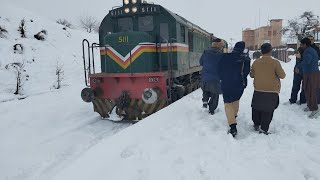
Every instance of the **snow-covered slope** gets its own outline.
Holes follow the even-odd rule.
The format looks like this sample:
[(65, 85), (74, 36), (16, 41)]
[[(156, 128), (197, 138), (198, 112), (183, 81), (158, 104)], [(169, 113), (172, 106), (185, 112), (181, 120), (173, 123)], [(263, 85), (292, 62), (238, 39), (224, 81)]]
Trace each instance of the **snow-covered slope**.
[[(101, 140), (116, 133), (131, 124), (117, 124), (107, 121), (101, 121), (100, 116), (93, 112), (92, 104), (85, 103), (81, 100), (80, 93), (84, 86), (84, 81), (81, 43), (83, 38), (87, 38), (92, 42), (97, 42), (98, 35), (70, 29), (62, 30), (63, 26), (45, 17), (41, 17), (37, 14), (29, 12), (6, 3), (0, 5), (0, 26), (8, 31), (5, 38), (0, 38), (0, 180), (17, 180), (36, 179), (41, 180), (50, 178), (64, 167)], [(21, 62), (25, 59), (25, 73), (29, 75), (29, 81), (25, 82), (23, 95), (14, 95), (15, 89), (15, 73), (6, 69), (6, 65), (15, 62)], [(62, 82), (63, 86), (60, 90), (53, 89), (56, 79), (56, 65), (57, 61), (63, 64), (64, 78)], [(23, 17), (26, 22), (26, 38), (21, 38), (17, 30)], [(43, 29), (48, 32), (47, 38), (44, 42), (37, 40), (32, 36)], [(14, 44), (21, 44), (25, 47), (23, 54), (14, 53), (13, 48)], [(16, 100), (20, 97), (28, 97), (22, 100)]]
[(241, 179), (250, 180), (315, 180), (320, 179), (320, 119), (307, 119), (307, 113), (303, 112), (304, 105), (283, 105), (290, 97), (294, 61), (283, 65), (287, 75), (286, 79), (282, 81), (281, 104), (275, 112), (273, 121), (270, 130), (272, 134), (268, 136), (254, 132), (252, 127), (250, 102), (253, 92), (252, 79), (241, 100), (238, 121), (238, 128), (239, 134), (237, 140), (233, 139), (227, 132), (228, 128), (222, 101), (220, 98), (219, 111), (214, 115), (209, 115), (208, 111), (202, 109), (201, 94), (200, 89), (156, 114), (149, 117), (134, 126), (128, 128), (109, 139), (105, 140), (91, 149), (81, 157), (71, 166), (57, 176), (55, 180), (67, 180), (71, 179), (84, 180), (90, 179), (101, 180), (105, 179), (112, 180), (161, 180), (165, 179), (176, 180), (192, 180), (196, 179), (227, 180)]
[[(222, 99), (220, 99), (218, 112), (213, 116), (201, 107), (201, 91), (199, 90), (155, 114), (111, 137), (115, 133), (129, 126), (129, 124), (117, 124), (106, 121), (101, 121), (98, 114), (92, 111), (92, 105), (83, 103), (80, 97), (80, 91), (84, 87), (81, 45), (82, 38), (88, 38), (92, 42), (97, 41), (97, 35), (92, 35), (75, 30), (64, 30), (52, 20), (27, 11), (6, 3), (0, 6), (0, 25), (8, 30), (7, 38), (0, 38), (0, 101), (7, 101), (0, 104), (0, 180), (44, 180), (54, 179), (58, 180), (69, 179), (86, 180), (90, 179), (127, 180), (154, 180), (161, 179), (180, 180), (197, 179), (228, 180), (239, 179), (254, 180), (258, 179), (265, 180), (320, 180), (320, 119), (308, 119), (307, 114), (302, 110), (305, 106), (281, 104), (276, 111), (270, 129), (271, 135), (265, 136), (252, 131), (251, 112), (250, 106), (253, 89), (251, 80), (241, 100), (238, 121), (239, 136), (236, 141), (226, 133), (228, 128), (224, 111)], [(14, 100), (19, 96), (13, 95), (15, 87), (15, 74), (4, 68), (8, 63), (26, 61), (26, 73), (30, 76), (24, 87), (25, 100)], [(283, 65), (288, 76), (282, 82), (281, 103), (288, 101), (290, 95), (294, 62)], [(64, 64), (65, 79), (62, 83), (66, 85), (58, 91), (52, 88), (55, 82), (55, 66), (58, 61)], [(27, 39), (20, 38), (18, 30), (20, 22), (24, 17), (26, 21)], [(47, 30), (48, 38), (44, 41), (34, 40), (33, 35), (43, 29)], [(24, 54), (13, 54), (13, 45), (18, 43), (22, 43), (25, 48)]]
[[(98, 38), (96, 34), (90, 34), (75, 30), (68, 29), (64, 30), (62, 25), (60, 25), (53, 21), (45, 18), (41, 18), (36, 14), (6, 4), (6, 6), (1, 6), (0, 9), (1, 15), (0, 22), (0, 26), (5, 28), (9, 32), (5, 34), (6, 38), (0, 38), (0, 102), (16, 98), (17, 96), (13, 95), (16, 87), (16, 77), (14, 71), (6, 69), (6, 66), (11, 63), (24, 62), (26, 71), (23, 73), (29, 76), (23, 87), (23, 95), (28, 96), (45, 92), (52, 91), (53, 87), (56, 83), (57, 78), (56, 73), (56, 67), (58, 63), (63, 65), (64, 77), (63, 84), (68, 86), (81, 83), (84, 84), (82, 53), (81, 43), (83, 38), (87, 38), (92, 42), (97, 42)], [(46, 30), (48, 32), (46, 41), (40, 41), (34, 38), (34, 35), (42, 30)], [(18, 29), (23, 18), (25, 20), (26, 38), (21, 38)], [(14, 53), (13, 46), (16, 44), (22, 44), (24, 50), (22, 54)]]

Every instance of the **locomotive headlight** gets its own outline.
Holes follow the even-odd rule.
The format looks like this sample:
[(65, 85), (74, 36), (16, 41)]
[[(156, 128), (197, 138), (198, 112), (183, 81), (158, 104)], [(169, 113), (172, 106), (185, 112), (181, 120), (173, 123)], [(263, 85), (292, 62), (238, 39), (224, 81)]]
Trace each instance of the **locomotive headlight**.
[(125, 13), (129, 13), (130, 11), (130, 9), (129, 8), (125, 8), (124, 12), (125, 10)]
[(152, 104), (154, 103), (159, 99), (160, 95), (160, 90), (157, 88), (147, 88), (143, 91), (142, 96), (142, 100), (147, 104)]
[(135, 4), (137, 3), (137, 0), (132, 0), (132, 3)]
[(137, 11), (137, 7), (133, 7), (132, 10), (133, 13), (136, 13)]
[(124, 4), (126, 5), (129, 4), (129, 0), (124, 0)]

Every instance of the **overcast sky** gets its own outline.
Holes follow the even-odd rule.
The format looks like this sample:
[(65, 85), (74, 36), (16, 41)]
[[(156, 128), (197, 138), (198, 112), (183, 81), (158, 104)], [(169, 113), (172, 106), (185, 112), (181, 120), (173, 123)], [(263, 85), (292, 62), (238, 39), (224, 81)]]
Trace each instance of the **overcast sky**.
[[(268, 19), (284, 19), (284, 22), (297, 16), (307, 10), (313, 11), (316, 15), (320, 15), (320, 0), (270, 0), (266, 1), (254, 0), (221, 0), (217, 1), (213, 0), (198, 0), (194, 1), (190, 0), (153, 0), (147, 2), (154, 2), (155, 4), (159, 4), (176, 13), (184, 17), (190, 21), (198, 25), (208, 31), (213, 33), (217, 36), (225, 39), (230, 42), (230, 38), (237, 40), (241, 40), (242, 29), (249, 28), (254, 28), (259, 26), (267, 25)], [(31, 4), (39, 2), (44, 5), (43, 9), (36, 10), (37, 12), (55, 20), (58, 18), (66, 18), (76, 24), (80, 16), (89, 15), (95, 16), (101, 21), (113, 6), (122, 5), (122, 0), (56, 0), (52, 1), (44, 0), (0, 0), (0, 1), (9, 1), (31, 10), (35, 11)]]

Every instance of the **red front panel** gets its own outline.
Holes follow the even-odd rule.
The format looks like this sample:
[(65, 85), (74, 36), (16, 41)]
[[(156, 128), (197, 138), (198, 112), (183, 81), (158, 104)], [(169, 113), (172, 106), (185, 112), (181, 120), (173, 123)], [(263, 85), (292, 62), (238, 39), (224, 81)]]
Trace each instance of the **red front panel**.
[(129, 92), (130, 98), (135, 99), (141, 99), (143, 93), (145, 89), (150, 88), (156, 88), (160, 89), (160, 99), (166, 99), (167, 97), (166, 82), (166, 78), (165, 73), (147, 73), (125, 74), (113, 74), (101, 73), (99, 74), (94, 74), (90, 75), (90, 85), (93, 90), (100, 88), (102, 89), (102, 93), (101, 98), (115, 99), (120, 97), (121, 93), (125, 91)]

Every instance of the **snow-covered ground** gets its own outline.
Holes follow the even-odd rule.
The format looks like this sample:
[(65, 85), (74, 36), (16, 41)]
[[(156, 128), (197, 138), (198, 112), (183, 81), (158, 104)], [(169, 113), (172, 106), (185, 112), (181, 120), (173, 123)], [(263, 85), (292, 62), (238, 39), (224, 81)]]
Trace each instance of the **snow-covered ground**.
[[(5, 38), (0, 38), (0, 180), (49, 179), (59, 170), (79, 156), (101, 140), (114, 134), (131, 124), (119, 124), (101, 120), (99, 115), (93, 112), (92, 104), (83, 103), (79, 94), (84, 86), (82, 51), (81, 43), (83, 38), (87, 38), (92, 42), (97, 42), (98, 34), (89, 34), (82, 31), (68, 29), (63, 31), (63, 26), (58, 24), (51, 20), (33, 13), (6, 3), (0, 6), (0, 26), (8, 31)], [(26, 73), (30, 79), (24, 83), (22, 95), (15, 95), (16, 81), (14, 71), (5, 68), (8, 64), (17, 62), (21, 64), (24, 60)], [(61, 89), (57, 90), (53, 87), (56, 83), (56, 66), (57, 62), (63, 65), (64, 77)], [(37, 40), (32, 36), (43, 29), (48, 32), (47, 38), (44, 42)], [(21, 38), (17, 30), (23, 18), (26, 23), (26, 38)], [(25, 50), (22, 54), (14, 53), (13, 48), (14, 44), (22, 44)], [(21, 100), (18, 98), (26, 98)]]
[[(82, 39), (87, 38), (91, 42), (98, 42), (98, 34), (89, 34), (82, 31), (69, 29), (63, 30), (63, 26), (58, 24), (54, 21), (39, 16), (23, 9), (11, 6), (10, 4), (6, 4), (6, 6), (0, 6), (1, 17), (0, 20), (0, 26), (5, 28), (9, 33), (5, 33), (6, 38), (0, 38), (0, 75), (1, 79), (0, 84), (0, 102), (14, 99), (18, 97), (14, 95), (16, 85), (16, 77), (13, 68), (9, 69), (5, 69), (8, 64), (17, 62), (25, 64), (25, 70), (24, 74), (29, 76), (29, 80), (25, 82), (23, 87), (24, 91), (22, 96), (30, 96), (52, 91), (57, 80), (56, 71), (57, 63), (63, 65), (64, 77), (62, 84), (65, 86), (71, 86), (75, 84), (84, 84), (82, 53), (82, 46), (81, 48)], [(21, 38), (19, 33), (18, 28), (22, 19), (25, 19), (26, 38)], [(40, 41), (34, 38), (33, 36), (42, 30), (47, 30), (47, 39), (44, 41)], [(22, 54), (18, 53), (14, 53), (13, 46), (16, 44), (22, 44), (24, 50)], [(18, 13), (11, 13), (13, 12), (20, 12)]]
[[(320, 180), (320, 119), (307, 119), (307, 113), (302, 110), (306, 105), (283, 105), (289, 99), (292, 82), (294, 61), (282, 64), (287, 74), (286, 80), (282, 80), (282, 88), (280, 96), (281, 104), (275, 112), (269, 136), (258, 134), (252, 130), (250, 102), (253, 92), (252, 79), (241, 100), (238, 121), (239, 136), (236, 140), (226, 133), (228, 129), (222, 99), (220, 99), (218, 112), (212, 116), (202, 108), (201, 91), (198, 90), (159, 112), (134, 125), (108, 122), (100, 120), (99, 115), (93, 112), (92, 104), (83, 103), (80, 97), (81, 90), (84, 86), (81, 45), (82, 38), (86, 38), (96, 43), (98, 36), (71, 29), (64, 30), (53, 21), (6, 3), (5, 6), (0, 5), (0, 25), (8, 30), (7, 38), (0, 38), (0, 102), (0, 161), (0, 180), (68, 180), (72, 179), (117, 180), (186, 180), (190, 179), (219, 180), (243, 179), (248, 180)], [(15, 74), (5, 68), (8, 63), (26, 61), (26, 73), (30, 76), (24, 87), (23, 95), (19, 96), (13, 95), (15, 87)], [(56, 80), (55, 67), (58, 60), (62, 64), (65, 76), (63, 89), (58, 90), (52, 88)], [(22, 18), (26, 20), (27, 39), (19, 38), (18, 27)], [(38, 41), (32, 36), (43, 29), (48, 31), (47, 41)], [(22, 43), (25, 48), (24, 54), (13, 54), (13, 44)], [(28, 97), (18, 101), (18, 97)]]
[(309, 119), (303, 109), (306, 105), (284, 105), (283, 103), (288, 101), (290, 95), (293, 73), (292, 71), (295, 61), (286, 64), (282, 63), (287, 75), (286, 79), (282, 81), (282, 89), (280, 97), (281, 104), (275, 112), (273, 121), (270, 128), (271, 135), (266, 136), (253, 131), (251, 117), (251, 109), (250, 105), (253, 92), (252, 79), (241, 100), (238, 121), (238, 129), (239, 133), (237, 141), (227, 134), (228, 127), (224, 111), (222, 98), (220, 100), (218, 113), (212, 116), (206, 110), (202, 109), (201, 91), (198, 90), (170, 106), (100, 143), (95, 146), (55, 177), (56, 180), (82, 179), (109, 180), (161, 180), (165, 179), (184, 180), (193, 179), (228, 180), (238, 179), (253, 180), (320, 180), (320, 119)]

